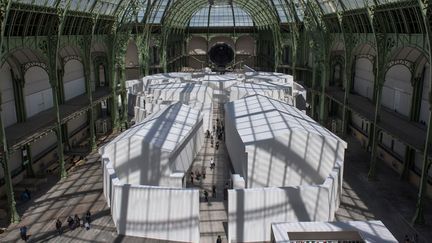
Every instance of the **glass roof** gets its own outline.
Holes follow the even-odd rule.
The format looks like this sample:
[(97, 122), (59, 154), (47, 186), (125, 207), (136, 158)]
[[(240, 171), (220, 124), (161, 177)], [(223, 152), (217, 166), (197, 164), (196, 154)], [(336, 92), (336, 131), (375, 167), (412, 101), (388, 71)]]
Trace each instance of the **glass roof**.
[[(208, 6), (202, 8), (195, 13), (192, 17), (189, 23), (189, 27), (233, 27), (235, 26), (250, 27), (254, 26), (252, 19), (249, 14), (242, 9), (235, 5), (223, 4)], [(208, 17), (210, 13), (210, 18)]]
[[(324, 14), (329, 14), (340, 11), (364, 8), (366, 5), (385, 4), (396, 2), (403, 2), (403, 0), (371, 0), (367, 1), (361, 0), (12, 0), (12, 2), (32, 5), (49, 7), (66, 6), (70, 3), (69, 11), (88, 12), (104, 15), (122, 15), (123, 9), (128, 9), (127, 15), (124, 19), (127, 21), (136, 21), (140, 23), (146, 22), (156, 24), (163, 24), (167, 15), (171, 15), (169, 23), (170, 26), (183, 27), (189, 25), (191, 27), (202, 27), (208, 25), (212, 27), (221, 26), (261, 26), (272, 24), (275, 20), (272, 15), (282, 23), (289, 23), (297, 20), (303, 21), (306, 5), (313, 4), (318, 4)], [(147, 8), (151, 9), (145, 21)], [(208, 19), (210, 13), (210, 23)]]

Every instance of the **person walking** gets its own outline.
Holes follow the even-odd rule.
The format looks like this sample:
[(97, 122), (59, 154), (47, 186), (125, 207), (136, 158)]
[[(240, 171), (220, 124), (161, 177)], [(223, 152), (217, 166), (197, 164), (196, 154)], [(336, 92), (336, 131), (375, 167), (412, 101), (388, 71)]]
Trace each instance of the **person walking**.
[(87, 211), (85, 218), (85, 221), (89, 223), (90, 225), (91, 221), (91, 215), (90, 211)]
[(70, 216), (69, 216), (67, 220), (69, 229), (72, 230), (74, 230), (75, 226), (73, 218)]
[(212, 194), (213, 198), (216, 198), (216, 187), (214, 184), (212, 187)]
[(217, 243), (222, 243), (222, 240), (220, 235), (218, 235), (216, 242)]
[(21, 239), (25, 241), (27, 241), (27, 228), (25, 225), (19, 228), (20, 232)]
[(201, 172), (203, 180), (206, 178), (206, 169), (205, 165), (202, 169), (202, 174)]
[(56, 225), (56, 229), (59, 235), (62, 235), (63, 231), (62, 230), (62, 223), (58, 218), (56, 221), (55, 227)]
[(192, 170), (190, 173), (191, 184), (192, 183), (193, 185), (194, 181), (194, 174)]
[(215, 167), (215, 164), (213, 158), (211, 158), (210, 163), (210, 168), (212, 171)]
[(208, 195), (208, 193), (205, 189), (204, 191), (204, 195), (206, 202), (209, 202)]
[(74, 219), (74, 228), (79, 228), (81, 224), (80, 223), (80, 219), (77, 214), (75, 214)]

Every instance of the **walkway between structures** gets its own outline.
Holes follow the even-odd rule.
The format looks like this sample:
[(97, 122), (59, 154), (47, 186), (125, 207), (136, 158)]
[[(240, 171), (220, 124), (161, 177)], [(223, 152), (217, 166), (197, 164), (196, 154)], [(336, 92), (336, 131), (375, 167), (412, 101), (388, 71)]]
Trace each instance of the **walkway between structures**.
[[(215, 243), (219, 234), (224, 242), (227, 242), (227, 200), (224, 200), (224, 191), (225, 185), (228, 181), (230, 176), (230, 164), (228, 155), (223, 140), (218, 140), (216, 134), (213, 135), (214, 141), (213, 146), (211, 143), (211, 139), (206, 139), (205, 143), (198, 155), (193, 162), (191, 170), (194, 174), (194, 180), (192, 185), (189, 175), (188, 187), (196, 187), (200, 189), (200, 243)], [(217, 125), (216, 119), (222, 120), (224, 114), (223, 105), (215, 102), (213, 110), (213, 124)], [(201, 175), (205, 169), (206, 176), (200, 180), (196, 180), (196, 175), (198, 171)], [(215, 165), (214, 169), (210, 169), (210, 162), (213, 157)], [(207, 202), (204, 197), (204, 191), (208, 192), (209, 201)], [(213, 195), (212, 190), (213, 185), (216, 187), (216, 195)], [(217, 141), (219, 141), (219, 147), (217, 150), (215, 147)]]

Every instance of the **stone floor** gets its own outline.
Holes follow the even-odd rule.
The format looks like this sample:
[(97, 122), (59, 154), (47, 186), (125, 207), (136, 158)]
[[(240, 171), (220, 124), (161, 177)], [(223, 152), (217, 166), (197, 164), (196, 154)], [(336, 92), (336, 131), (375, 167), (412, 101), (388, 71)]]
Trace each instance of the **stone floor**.
[[(224, 242), (227, 242), (227, 227), (228, 217), (227, 213), (228, 209), (226, 200), (224, 200), (223, 190), (230, 177), (230, 164), (225, 145), (223, 141), (219, 141), (220, 144), (219, 149), (216, 150), (210, 139), (206, 139), (205, 144), (192, 164), (192, 170), (196, 176), (196, 171), (201, 173), (204, 169), (206, 172), (206, 178), (199, 181), (195, 180), (193, 185), (189, 179), (187, 187), (197, 187), (201, 189), (200, 208), (200, 243), (207, 243), (216, 242), (217, 237), (220, 235)], [(223, 119), (223, 107), (216, 103), (214, 103), (213, 121), (216, 125), (216, 119)], [(204, 200), (204, 189), (209, 193), (209, 202)], [(213, 157), (215, 164), (215, 169), (211, 170), (210, 167), (210, 161)], [(212, 186), (216, 185), (216, 197), (213, 196), (212, 191)]]
[[(42, 190), (34, 194), (30, 202), (19, 205), (18, 210), (23, 219), (20, 224), (9, 226), (6, 232), (0, 235), (0, 242), (20, 242), (18, 228), (23, 225), (27, 226), (30, 237), (28, 242), (161, 242), (117, 235), (116, 231), (102, 192), (102, 178), (100, 161), (98, 154), (90, 154), (85, 164), (73, 168), (67, 179), (59, 181), (56, 177), (49, 177)], [(379, 180), (371, 182), (367, 180), (367, 174), (369, 158), (368, 153), (362, 150), (357, 142), (349, 138), (350, 143), (345, 162), (344, 181), (344, 188), (341, 206), (336, 215), (338, 220), (364, 220), (381, 219), (398, 240), (403, 241), (405, 234), (411, 235), (418, 234), (421, 242), (429, 242), (432, 237), (432, 215), (431, 200), (427, 199), (426, 217), (427, 225), (419, 227), (412, 228), (409, 223), (414, 213), (417, 189), (408, 183), (398, 180), (398, 175), (384, 165), (380, 166), (378, 172)], [(226, 151), (222, 143), (220, 149), (215, 153), (213, 148), (207, 144), (194, 163), (194, 167), (206, 166), (206, 179), (198, 184), (195, 180), (194, 185), (209, 190), (214, 183), (218, 187), (216, 200), (210, 197), (210, 203), (202, 201), (200, 209), (202, 242), (215, 242), (215, 237), (218, 233), (226, 240), (226, 204), (223, 200), (222, 187), (227, 178), (230, 168)], [(77, 214), (81, 217), (89, 209), (93, 215), (92, 229), (88, 231), (77, 229), (73, 231), (66, 231), (61, 237), (55, 233), (55, 219), (60, 218), (65, 223), (67, 216)], [(209, 156), (214, 156), (217, 170), (211, 171), (209, 167)]]

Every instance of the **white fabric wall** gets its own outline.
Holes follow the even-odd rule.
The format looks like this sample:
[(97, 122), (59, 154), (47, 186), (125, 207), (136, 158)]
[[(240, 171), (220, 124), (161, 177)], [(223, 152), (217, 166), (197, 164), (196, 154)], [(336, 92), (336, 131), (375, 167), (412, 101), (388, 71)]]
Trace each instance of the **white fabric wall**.
[(173, 166), (171, 170), (173, 172), (187, 172), (191, 166), (193, 161), (197, 155), (204, 143), (204, 138), (203, 121), (201, 121), (191, 133), (185, 140), (184, 144), (171, 154), (170, 162)]
[(385, 82), (383, 87), (382, 94), (381, 104), (386, 107), (408, 117), (410, 114), (412, 99), (413, 88), (411, 84), (411, 74), (408, 68), (402, 65), (396, 65), (391, 68), (388, 71), (385, 78)]
[(57, 142), (57, 137), (55, 133), (56, 132), (50, 132), (49, 134), (43, 137), (30, 145), (31, 150), (31, 154), (33, 158), (34, 158), (44, 151), (48, 148), (56, 144)]
[(145, 142), (142, 137), (134, 136), (127, 139), (123, 139), (114, 144), (110, 144), (103, 148), (102, 154), (111, 160), (116, 171), (117, 176), (121, 182), (126, 184), (147, 185), (160, 185), (161, 181), (162, 175), (167, 169), (169, 156), (169, 152), (163, 151), (156, 147), (152, 147), (152, 145)]
[(345, 145), (333, 139), (327, 139), (317, 134), (295, 129), (291, 133), (279, 134), (277, 138), (256, 142), (246, 146), (246, 151), (248, 155), (248, 174), (246, 181), (248, 188), (267, 187), (296, 186), (308, 184), (322, 184), (331, 172), (337, 161), (344, 161)]
[(77, 129), (82, 127), (83, 125), (87, 123), (87, 113), (83, 113), (78, 117), (69, 121), (68, 121), (67, 125), (68, 129), (68, 134), (70, 135), (74, 133)]
[(369, 59), (365, 58), (359, 58), (356, 62), (355, 68), (354, 87), (354, 91), (358, 93), (360, 95), (368, 98), (371, 99), (373, 98), (374, 82), (373, 65), (371, 61)]
[(430, 107), (429, 102), (430, 82), (430, 76), (431, 74), (430, 65), (427, 65), (426, 68), (424, 77), (423, 82), (422, 99), (421, 103), (420, 118), (419, 120), (424, 123), (427, 124), (429, 119), (429, 109)]
[(406, 145), (398, 140), (394, 138), (390, 135), (384, 132), (381, 133), (383, 133), (382, 138), (382, 142), (387, 148), (391, 149), (391, 144), (393, 140), (393, 147), (392, 151), (399, 155), (402, 159), (404, 159), (406, 150)]
[(244, 144), (241, 139), (239, 135), (234, 122), (227, 112), (226, 105), (225, 107), (225, 139), (226, 147), (232, 164), (235, 172), (246, 180), (247, 176), (247, 168), (248, 166), (247, 155)]
[(17, 122), (15, 102), (13, 86), (13, 81), (9, 65), (6, 63), (0, 68), (0, 76), (2, 79), (0, 83), (1, 91), (1, 109), (2, 107), (1, 115), (2, 121), (5, 128), (16, 123)]
[(112, 217), (118, 233), (124, 235), (180, 242), (189, 242), (198, 243), (200, 235), (199, 230), (199, 190), (193, 189), (174, 189), (157, 187), (143, 186), (123, 184), (119, 181), (111, 163), (108, 159), (104, 158), (102, 162), (104, 174), (104, 194), (111, 211)]
[[(101, 149), (101, 154), (105, 157), (111, 160), (115, 169), (119, 179), (122, 183), (140, 185), (163, 186), (169, 186), (171, 183), (171, 174), (178, 172), (187, 172), (193, 161), (203, 144), (204, 140), (203, 122), (202, 118), (188, 134), (185, 139), (177, 142), (179, 146), (173, 151), (164, 150), (150, 143), (140, 136), (132, 136), (127, 139), (122, 139), (114, 143), (110, 143)], [(150, 131), (148, 136), (152, 136)]]
[(25, 80), (24, 93), (27, 119), (43, 111), (53, 107), (53, 103), (52, 90), (49, 82), (49, 78), (47, 72), (43, 69), (39, 67), (33, 67), (26, 71), (24, 78)]
[(318, 221), (333, 221), (335, 212), (339, 206), (343, 176), (341, 172), (343, 171), (343, 167), (338, 163), (323, 184), (319, 185), (306, 185), (298, 187), (268, 188), (260, 188), (229, 190), (228, 195), (228, 242), (269, 242), (271, 235), (271, 224), (277, 222)]
[(70, 60), (65, 64), (64, 71), (64, 76), (63, 80), (64, 84), (64, 91), (65, 99), (66, 101), (85, 93), (85, 85), (84, 70), (83, 66), (81, 62), (77, 60)]

